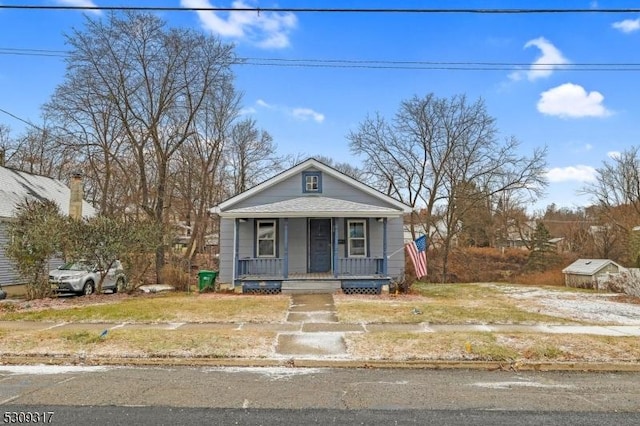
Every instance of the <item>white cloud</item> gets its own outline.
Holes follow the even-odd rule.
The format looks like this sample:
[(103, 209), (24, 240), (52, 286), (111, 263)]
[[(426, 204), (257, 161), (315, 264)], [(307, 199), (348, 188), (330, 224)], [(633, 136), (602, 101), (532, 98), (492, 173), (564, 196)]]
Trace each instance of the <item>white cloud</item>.
[(259, 98), (256, 102), (256, 106), (258, 106), (267, 109), (279, 111), (286, 115), (302, 121), (306, 121), (310, 119), (318, 123), (322, 123), (325, 119), (325, 115), (314, 110), (310, 108), (301, 107), (293, 108), (285, 106), (271, 104)]
[(256, 113), (258, 111), (253, 107), (249, 107), (245, 108), (242, 108), (238, 113), (238, 115), (251, 115)]
[(527, 71), (523, 70), (516, 71), (508, 76), (513, 80), (520, 80), (525, 77), (531, 82), (537, 79), (549, 77), (555, 69), (561, 68), (562, 66), (570, 63), (555, 46), (543, 37), (528, 41), (523, 48), (528, 48), (532, 46), (536, 47), (541, 51), (541, 55), (535, 60)]
[(587, 151), (591, 151), (593, 149), (593, 145), (592, 145), (588, 143), (584, 146), (584, 149)]
[(563, 182), (570, 181), (585, 182), (594, 181), (596, 176), (596, 169), (590, 166), (582, 165), (576, 165), (578, 166), (559, 167), (550, 169), (547, 173), (547, 177), (550, 182)]
[[(211, 11), (196, 11), (204, 28), (221, 36), (241, 40), (246, 40), (259, 47), (269, 49), (284, 48), (290, 46), (289, 34), (297, 25), (297, 17), (291, 13), (263, 12), (258, 13), (252, 11), (223, 13)], [(189, 8), (208, 8), (213, 7), (209, 0), (181, 0), (182, 7)], [(237, 0), (232, 3), (232, 8), (247, 8), (252, 7), (241, 0)]]
[(542, 93), (538, 102), (537, 107), (538, 111), (544, 114), (566, 118), (595, 117), (604, 117), (612, 114), (603, 104), (604, 97), (600, 92), (594, 91), (587, 93), (585, 89), (581, 86), (570, 83), (567, 83), (551, 89)]
[(621, 152), (617, 151), (609, 151), (608, 153), (607, 151), (607, 156), (612, 159), (615, 159), (620, 158), (621, 154)]
[[(94, 1), (90, 0), (57, 0), (58, 3), (62, 5), (78, 7), (97, 7), (97, 6)], [(86, 12), (97, 14), (101, 14), (100, 10), (95, 9), (93, 10), (86, 10)]]
[(319, 123), (322, 123), (326, 117), (324, 115), (313, 110), (308, 108), (296, 108), (292, 110), (292, 116), (301, 120), (305, 121), (310, 118)]
[(619, 30), (624, 33), (631, 33), (640, 30), (640, 18), (634, 20), (628, 19), (621, 21), (616, 22), (612, 24), (612, 28)]
[(275, 107), (270, 104), (269, 104), (265, 101), (261, 99), (259, 99), (256, 101), (256, 105), (261, 107), (271, 109)]

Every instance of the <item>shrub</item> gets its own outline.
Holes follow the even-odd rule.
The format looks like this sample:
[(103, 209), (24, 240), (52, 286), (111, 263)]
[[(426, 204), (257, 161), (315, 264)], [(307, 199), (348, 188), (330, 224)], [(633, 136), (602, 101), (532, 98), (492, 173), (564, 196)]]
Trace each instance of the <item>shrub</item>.
[(191, 275), (180, 266), (176, 264), (169, 263), (164, 266), (161, 271), (161, 282), (172, 286), (179, 291), (188, 291), (191, 283)]
[(630, 272), (624, 273), (611, 275), (608, 280), (599, 282), (604, 288), (606, 290), (618, 293), (622, 293), (636, 297), (640, 297), (640, 277), (638, 273)]

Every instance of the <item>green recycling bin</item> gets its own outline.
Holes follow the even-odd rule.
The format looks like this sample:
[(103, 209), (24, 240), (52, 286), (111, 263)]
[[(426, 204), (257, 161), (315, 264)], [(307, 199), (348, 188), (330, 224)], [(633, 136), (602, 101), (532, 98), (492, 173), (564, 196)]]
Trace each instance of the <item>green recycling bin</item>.
[(216, 290), (214, 285), (218, 272), (216, 271), (202, 270), (198, 272), (198, 286), (200, 293), (208, 289), (211, 290)]

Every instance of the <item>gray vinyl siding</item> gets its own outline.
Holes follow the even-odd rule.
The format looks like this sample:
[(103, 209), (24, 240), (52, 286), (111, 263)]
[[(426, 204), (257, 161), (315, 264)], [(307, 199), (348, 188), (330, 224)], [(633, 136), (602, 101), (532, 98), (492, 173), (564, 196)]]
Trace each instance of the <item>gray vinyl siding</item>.
[(234, 219), (221, 218), (220, 223), (219, 256), (219, 271), (218, 282), (227, 284), (232, 283), (233, 265), (234, 229)]
[[(289, 273), (307, 273), (307, 249), (308, 223), (306, 218), (291, 218), (289, 221)], [(281, 256), (283, 256), (283, 252), (281, 250)]]
[(12, 261), (5, 256), (5, 246), (9, 242), (7, 221), (0, 220), (0, 285), (22, 284), (23, 282), (15, 270)]
[[(8, 221), (0, 219), (0, 285), (3, 286), (25, 284), (27, 281), (19, 275), (12, 261), (5, 256), (5, 246), (9, 243), (8, 228)], [(50, 270), (62, 265), (64, 262), (62, 258), (58, 256), (55, 256), (49, 259), (47, 268)]]
[(403, 218), (394, 218), (388, 220), (387, 227), (387, 241), (388, 243), (387, 254), (391, 256), (388, 261), (388, 275), (393, 278), (396, 279), (402, 278), (404, 274), (405, 262), (405, 254), (403, 236)]
[[(228, 207), (230, 209), (236, 209), (278, 202), (301, 196), (314, 196), (317, 194), (304, 194), (302, 187), (302, 173), (297, 174), (262, 191), (247, 199), (241, 201)], [(379, 198), (366, 193), (357, 188), (331, 176), (326, 173), (322, 173), (322, 196), (332, 198), (377, 206), (394, 208), (396, 207), (385, 202)], [(316, 171), (313, 167), (304, 171)]]

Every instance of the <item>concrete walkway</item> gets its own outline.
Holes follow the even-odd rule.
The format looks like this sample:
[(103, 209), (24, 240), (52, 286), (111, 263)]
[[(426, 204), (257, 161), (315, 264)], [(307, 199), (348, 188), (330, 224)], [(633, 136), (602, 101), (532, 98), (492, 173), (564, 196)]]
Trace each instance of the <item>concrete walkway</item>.
[(0, 329), (31, 331), (40, 331), (52, 329), (77, 330), (147, 329), (166, 330), (188, 329), (215, 330), (256, 330), (273, 331), (279, 335), (277, 353), (283, 355), (293, 354), (300, 355), (310, 348), (339, 356), (343, 354), (344, 346), (343, 337), (345, 333), (371, 333), (388, 331), (426, 333), (475, 332), (565, 334), (582, 334), (612, 336), (640, 336), (640, 325), (559, 325), (539, 324), (531, 325), (509, 324), (467, 324), (441, 325), (425, 323), (400, 324), (396, 323), (383, 324), (341, 323), (337, 320), (332, 294), (293, 294), (286, 321), (281, 323), (123, 323), (16, 321), (0, 321)]
[(344, 358), (348, 356), (344, 338), (344, 324), (338, 324), (336, 316), (333, 295), (326, 294), (293, 294), (289, 311), (286, 322), (300, 324), (300, 328), (293, 332), (278, 332), (276, 354), (282, 356), (290, 356), (315, 358), (319, 356), (337, 358)]

